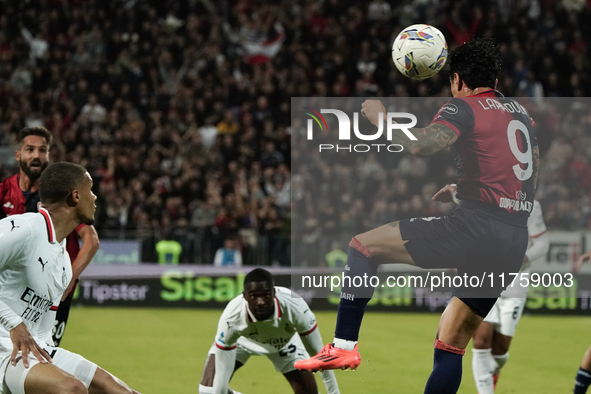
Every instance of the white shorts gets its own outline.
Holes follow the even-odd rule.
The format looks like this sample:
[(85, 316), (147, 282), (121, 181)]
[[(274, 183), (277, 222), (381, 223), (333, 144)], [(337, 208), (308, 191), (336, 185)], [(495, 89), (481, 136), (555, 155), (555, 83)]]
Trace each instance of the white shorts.
[(505, 298), (501, 297), (496, 302), (491, 310), (483, 321), (493, 324), (496, 331), (505, 336), (513, 337), (515, 333), (517, 325), (522, 315), (525, 306), (526, 298)]
[[(61, 348), (46, 346), (44, 348), (52, 358), (52, 364), (77, 378), (88, 388), (93, 378), (97, 368), (97, 365), (85, 359), (84, 357)], [(24, 383), (27, 375), (33, 366), (39, 363), (38, 359), (31, 353), (28, 354), (29, 368), (24, 368), (22, 361), (16, 363), (16, 366), (10, 365), (10, 355), (2, 354), (0, 364), (0, 374), (2, 377), (2, 385), (0, 389), (0, 394), (24, 394)], [(17, 362), (21, 357), (20, 351), (17, 355)], [(8, 389), (9, 385), (12, 390)]]
[[(236, 349), (236, 360), (242, 364), (245, 364), (251, 356), (257, 356), (264, 355), (272, 362), (276, 371), (284, 374), (295, 370), (293, 365), (296, 361), (309, 358), (309, 356), (305, 349), (300, 337), (296, 333), (282, 349), (274, 353), (260, 352), (250, 349), (238, 343)], [(207, 354), (213, 354), (215, 351), (215, 345), (214, 343)]]

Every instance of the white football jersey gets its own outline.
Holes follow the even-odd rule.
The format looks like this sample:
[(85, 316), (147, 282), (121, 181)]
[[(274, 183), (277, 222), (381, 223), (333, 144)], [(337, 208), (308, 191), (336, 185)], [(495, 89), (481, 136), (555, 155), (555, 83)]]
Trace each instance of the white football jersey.
[[(7, 305), (14, 314), (0, 316), (0, 319), (13, 318), (19, 315), (33, 337), (40, 345), (51, 344), (51, 325), (41, 325), (44, 316), (50, 310), (57, 310), (60, 300), (72, 277), (72, 271), (70, 259), (66, 249), (66, 238), (59, 244), (55, 238), (55, 230), (49, 214), (45, 209), (40, 209), (38, 213), (28, 213), (10, 216), (0, 221), (0, 300)], [(0, 353), (11, 352), (13, 347), (9, 333), (4, 326), (0, 324)]]
[(247, 302), (241, 294), (228, 303), (219, 320), (215, 341), (215, 345), (222, 349), (233, 349), (238, 344), (259, 354), (269, 354), (276, 353), (284, 347), (296, 333), (303, 335), (310, 334), (317, 326), (315, 316), (303, 299), (286, 287), (275, 287), (275, 309), (273, 314), (268, 320), (258, 321), (249, 310)]
[[(543, 219), (543, 215), (540, 203), (536, 200), (534, 200), (533, 208), (528, 219), (528, 234), (529, 238), (528, 242), (528, 252), (533, 244), (533, 239), (537, 238), (546, 233), (546, 227)], [(526, 298), (529, 288), (521, 286), (518, 283), (519, 275), (513, 282), (500, 296), (504, 298)], [(536, 256), (531, 259), (529, 263), (525, 263), (520, 272), (527, 274), (531, 273), (531, 263), (534, 263), (541, 256)]]

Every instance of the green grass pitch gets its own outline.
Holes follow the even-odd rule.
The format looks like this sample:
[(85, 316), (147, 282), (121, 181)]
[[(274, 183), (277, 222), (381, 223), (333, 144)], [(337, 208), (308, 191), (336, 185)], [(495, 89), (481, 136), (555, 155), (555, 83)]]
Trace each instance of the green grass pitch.
[[(72, 309), (67, 329), (62, 344), (63, 348), (79, 353), (119, 377), (144, 394), (197, 394), (199, 381), (205, 357), (214, 337), (220, 310), (138, 309), (84, 307)], [(356, 371), (336, 371), (341, 393), (421, 393), (432, 366), (432, 346), (439, 316), (435, 314), (367, 313), (362, 327), (360, 349), (363, 365)], [(523, 316), (512, 345), (510, 360), (502, 372), (497, 390), (498, 394), (514, 393), (561, 394), (572, 393), (576, 371), (585, 351), (591, 344), (591, 317)], [(291, 389), (283, 377), (275, 372), (270, 362), (264, 357), (253, 357), (233, 378), (230, 386), (246, 394), (265, 394), (290, 393)], [(331, 312), (317, 312), (320, 330), (326, 342), (332, 339), (336, 314)], [(471, 372), (471, 353), (468, 349), (464, 362), (464, 375), (459, 393), (476, 393)], [(325, 392), (321, 382), (317, 377), (321, 394)]]

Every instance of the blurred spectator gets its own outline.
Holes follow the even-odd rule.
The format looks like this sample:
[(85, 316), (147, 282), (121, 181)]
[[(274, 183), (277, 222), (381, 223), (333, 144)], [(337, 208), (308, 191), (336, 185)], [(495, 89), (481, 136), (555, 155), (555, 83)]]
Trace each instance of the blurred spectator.
[(214, 266), (229, 266), (242, 267), (242, 256), (241, 252), (237, 248), (236, 241), (233, 237), (229, 237), (224, 240), (224, 246), (216, 251), (214, 259)]
[(49, 48), (48, 42), (43, 38), (43, 35), (38, 26), (35, 36), (25, 27), (23, 23), (19, 21), (19, 25), (21, 33), (24, 38), (28, 44), (30, 48), (29, 53), (29, 59), (31, 60), (31, 64), (35, 64), (37, 59), (42, 59), (46, 53)]
[(105, 119), (105, 117), (107, 112), (105, 108), (100, 104), (98, 102), (97, 96), (94, 94), (90, 94), (88, 103), (83, 106), (81, 110), (81, 115), (87, 115), (89, 120), (93, 123), (102, 123)]

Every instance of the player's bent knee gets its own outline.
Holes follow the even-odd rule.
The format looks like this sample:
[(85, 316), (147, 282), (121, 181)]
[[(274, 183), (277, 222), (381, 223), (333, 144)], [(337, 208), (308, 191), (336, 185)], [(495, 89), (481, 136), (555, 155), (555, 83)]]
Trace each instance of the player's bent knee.
[(74, 378), (75, 379), (69, 379), (65, 389), (59, 392), (66, 394), (88, 394), (88, 391), (85, 385), (79, 380)]
[(370, 250), (365, 244), (368, 243), (369, 239), (364, 242), (363, 242), (359, 239), (360, 237), (365, 240), (365, 234), (369, 234), (368, 233), (364, 233), (364, 234), (357, 235), (350, 240), (349, 246), (369, 258), (372, 257), (372, 253)]
[(364, 233), (356, 235), (351, 241), (349, 245), (375, 261), (379, 264), (386, 263), (401, 263), (405, 264), (416, 265), (414, 261), (404, 246), (405, 242), (402, 238), (397, 222), (382, 226)]
[(58, 386), (48, 387), (44, 393), (51, 394), (88, 394), (88, 391), (85, 385), (79, 380), (73, 377), (71, 378), (65, 378), (60, 381)]
[(97, 368), (89, 388), (89, 393), (94, 394), (133, 394), (137, 392), (132, 389), (128, 386), (121, 380), (108, 372), (101, 368)]
[(473, 338), (473, 347), (476, 349), (491, 349), (492, 343), (491, 339), (483, 336), (477, 335), (476, 334)]

